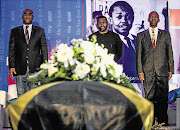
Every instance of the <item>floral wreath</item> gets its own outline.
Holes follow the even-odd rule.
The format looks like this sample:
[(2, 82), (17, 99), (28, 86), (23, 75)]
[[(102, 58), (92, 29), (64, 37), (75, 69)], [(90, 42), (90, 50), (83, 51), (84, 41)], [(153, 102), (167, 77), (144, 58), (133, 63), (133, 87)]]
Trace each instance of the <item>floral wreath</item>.
[(58, 52), (52, 52), (51, 60), (45, 63), (41, 64), (40, 69), (39, 71), (33, 74), (28, 77), (28, 80), (34, 84), (40, 84), (40, 85), (55, 81), (62, 80), (73, 80), (94, 81), (101, 81), (112, 82), (117, 84), (131, 89), (135, 92), (135, 90), (132, 84), (130, 84), (130, 80), (123, 72), (123, 66), (119, 64), (117, 64), (114, 60), (114, 54), (108, 54), (108, 50), (102, 45), (101, 46), (97, 43), (96, 36), (97, 35), (93, 35), (91, 41), (93, 42), (87, 41), (89, 40), (85, 41), (81, 39), (73, 39), (71, 42), (71, 47), (66, 44), (62, 43), (58, 46), (57, 51)]

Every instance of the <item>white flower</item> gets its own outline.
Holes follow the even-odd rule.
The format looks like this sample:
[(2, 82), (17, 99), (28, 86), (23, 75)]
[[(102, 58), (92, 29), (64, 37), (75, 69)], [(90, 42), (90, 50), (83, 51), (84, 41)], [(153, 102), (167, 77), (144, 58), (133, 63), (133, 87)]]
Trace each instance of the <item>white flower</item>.
[(50, 68), (50, 64), (46, 63), (44, 63), (40, 65), (41, 70), (42, 69), (46, 69)]
[(42, 64), (41, 64), (40, 68), (43, 69), (47, 69), (48, 71), (48, 76), (50, 77), (55, 73), (58, 71), (57, 67), (54, 67), (55, 65), (56, 64), (44, 63)]
[(72, 60), (69, 60), (69, 63), (72, 67), (75, 63), (74, 59), (70, 59)]
[(106, 48), (104, 48), (104, 51), (107, 55), (108, 53), (108, 49)]
[(68, 65), (68, 62), (66, 62), (68, 61), (64, 62), (64, 65), (67, 69)]
[(100, 58), (98, 57), (95, 58), (96, 63), (99, 63), (100, 62)]
[(83, 39), (78, 39), (79, 44), (81, 42), (83, 42)]
[(89, 64), (93, 64), (94, 60), (95, 62), (95, 57), (93, 53), (90, 51), (85, 51), (84, 54), (84, 58), (85, 62)]
[(120, 83), (120, 79), (119, 77), (117, 83), (119, 84)]
[(101, 63), (107, 66), (111, 65), (112, 64), (118, 64), (114, 61), (113, 57), (114, 59), (114, 55), (110, 55), (104, 54), (101, 59)]
[(123, 71), (123, 69), (122, 65), (117, 64), (113, 64), (112, 67), (114, 67), (110, 69), (109, 72), (113, 77), (118, 78), (119, 78)]
[(83, 63), (79, 63), (79, 65), (78, 63), (74, 71), (74, 72), (77, 77), (79, 77), (79, 79), (83, 79), (86, 75), (87, 77), (87, 75), (90, 71), (90, 69), (89, 65)]
[(105, 78), (107, 76), (106, 67), (104, 64), (100, 64), (100, 71), (103, 77)]
[(95, 46), (95, 51), (97, 56), (104, 56), (106, 53), (104, 49), (96, 43)]
[(96, 75), (98, 70), (100, 67), (99, 63), (97, 64), (93, 64), (93, 65), (92, 69), (91, 67), (92, 75)]
[(118, 64), (114, 64), (115, 73), (115, 77), (118, 78), (119, 78), (123, 71), (123, 66)]
[(71, 43), (78, 43), (83, 42), (83, 39), (77, 39), (73, 38), (71, 41)]
[(55, 67), (53, 66), (49, 68), (48, 69), (48, 77), (50, 77), (59, 70)]
[(57, 60), (60, 62), (65, 62), (72, 59), (74, 54), (74, 50), (73, 52), (72, 48), (68, 47), (67, 44), (60, 44), (59, 48), (58, 46), (57, 56)]
[(98, 64), (93, 64), (93, 65), (92, 69), (91, 67), (92, 75), (96, 75), (99, 69), (100, 69), (100, 71), (103, 77), (105, 78), (107, 75), (106, 69), (107, 71), (107, 69), (105, 65), (100, 63), (96, 63)]
[(80, 47), (83, 48), (84, 52), (89, 51), (93, 53), (94, 53), (95, 47), (93, 43), (88, 41), (84, 41), (80, 43)]
[(53, 64), (54, 62), (54, 60), (50, 59), (52, 60), (48, 60), (48, 62), (49, 64)]
[(75, 64), (82, 64), (76, 59), (74, 59)]
[(71, 43), (77, 43), (78, 41), (78, 40), (73, 38), (71, 41)]

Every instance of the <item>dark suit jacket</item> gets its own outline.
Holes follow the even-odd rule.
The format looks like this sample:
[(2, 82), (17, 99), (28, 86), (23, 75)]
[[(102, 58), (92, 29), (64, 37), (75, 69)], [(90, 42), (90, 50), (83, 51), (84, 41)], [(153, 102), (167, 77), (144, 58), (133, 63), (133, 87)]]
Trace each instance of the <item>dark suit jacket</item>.
[(142, 73), (142, 72), (146, 75), (152, 74), (152, 71), (156, 71), (154, 72), (159, 76), (168, 76), (168, 72), (170, 72), (174, 73), (174, 64), (172, 47), (171, 42), (171, 38), (169, 32), (161, 30), (158, 31), (158, 35), (155, 49), (153, 47), (150, 36), (149, 31), (150, 30), (147, 30), (143, 32), (138, 34), (136, 40), (136, 64), (137, 74)]
[[(133, 49), (131, 45), (127, 45), (130, 47), (128, 47), (123, 43), (122, 55), (119, 61), (118, 62), (119, 64), (123, 64), (123, 70), (126, 75), (128, 75), (128, 77), (137, 77), (136, 66), (136, 50)], [(131, 36), (135, 39), (133, 40), (129, 39), (129, 42), (127, 39), (127, 42), (133, 43), (135, 44), (133, 44), (136, 49), (136, 40), (135, 42), (136, 36), (132, 35)], [(138, 82), (137, 78), (136, 80), (132, 80), (132, 82)]]
[[(25, 74), (27, 69), (27, 65), (28, 65), (30, 70), (30, 73), (32, 73), (36, 71), (36, 68), (39, 68), (42, 63), (46, 61), (44, 60), (48, 60), (48, 57), (47, 44), (44, 29), (41, 28), (36, 26), (32, 26), (32, 30), (30, 40), (28, 46), (25, 39), (25, 37), (23, 27), (22, 25), (11, 30), (10, 38), (9, 43), (9, 68), (15, 68), (17, 74), (19, 75), (23, 75)], [(29, 63), (29, 65), (27, 64), (27, 59)]]

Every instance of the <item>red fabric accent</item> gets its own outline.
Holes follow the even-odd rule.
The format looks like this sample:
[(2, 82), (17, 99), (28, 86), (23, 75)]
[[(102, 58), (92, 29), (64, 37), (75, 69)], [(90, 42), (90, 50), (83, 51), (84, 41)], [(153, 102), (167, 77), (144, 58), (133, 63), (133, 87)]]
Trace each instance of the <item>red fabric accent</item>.
[(8, 85), (16, 84), (16, 81), (12, 81), (14, 80), (10, 77), (10, 73), (9, 76)]
[(155, 39), (154, 42), (152, 43), (153, 45), (154, 50), (155, 48)]

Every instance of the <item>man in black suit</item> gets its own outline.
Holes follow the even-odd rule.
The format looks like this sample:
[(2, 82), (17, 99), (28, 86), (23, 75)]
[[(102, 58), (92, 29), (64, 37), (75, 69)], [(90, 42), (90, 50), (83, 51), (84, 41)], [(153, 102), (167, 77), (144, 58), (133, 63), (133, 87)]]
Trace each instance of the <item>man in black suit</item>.
[(19, 96), (26, 92), (32, 88), (32, 85), (28, 82), (27, 78), (29, 74), (35, 72), (37, 68), (39, 68), (41, 64), (47, 60), (48, 60), (48, 57), (47, 44), (44, 29), (41, 28), (33, 25), (32, 26), (33, 16), (34, 18), (32, 9), (26, 8), (22, 15), (23, 25), (15, 28), (11, 30), (10, 38), (9, 43), (9, 69), (11, 78), (13, 78), (13, 74), (17, 75), (16, 78), (16, 83), (18, 95)]
[(138, 34), (136, 40), (136, 61), (137, 75), (138, 73), (140, 79), (144, 86), (145, 92), (145, 97), (149, 100), (154, 104), (154, 117), (157, 118), (159, 123), (165, 123), (165, 125), (168, 125), (168, 117), (167, 113), (168, 105), (168, 95), (169, 87), (168, 82), (172, 76), (172, 73), (174, 73), (174, 64), (172, 47), (171, 42), (171, 38), (169, 32), (158, 29), (157, 25), (160, 20), (159, 21), (159, 16), (157, 12), (154, 11), (149, 14), (148, 22), (150, 23), (150, 28), (141, 33)]
[(108, 27), (108, 22), (106, 17), (104, 16), (99, 16), (97, 19), (97, 25), (99, 29), (100, 30), (92, 34), (88, 37), (91, 40), (95, 35), (97, 41), (96, 41), (99, 45), (103, 44), (105, 48), (109, 49), (108, 50), (108, 53), (114, 54), (114, 60), (117, 62), (120, 58), (122, 54), (122, 42), (120, 38), (117, 33), (112, 32), (107, 29)]

